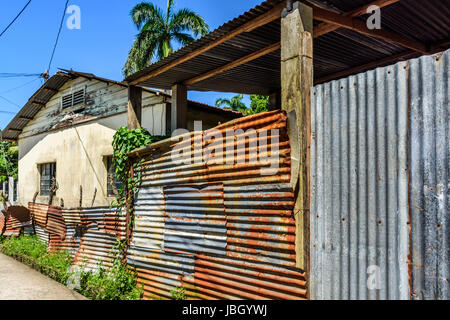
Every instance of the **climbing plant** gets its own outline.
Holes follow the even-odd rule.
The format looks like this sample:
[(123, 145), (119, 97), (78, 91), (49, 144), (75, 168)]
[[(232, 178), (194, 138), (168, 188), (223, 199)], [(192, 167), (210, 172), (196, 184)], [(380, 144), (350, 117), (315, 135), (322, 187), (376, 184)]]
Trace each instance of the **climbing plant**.
[(130, 162), (129, 153), (133, 150), (150, 144), (156, 140), (145, 128), (131, 129), (125, 127), (121, 127), (116, 132), (113, 139), (113, 165), (115, 169), (116, 177), (120, 182), (120, 186), (115, 202), (111, 205), (119, 207), (126, 207), (127, 201), (131, 201), (131, 195), (136, 192), (140, 179), (140, 172), (135, 172), (134, 176), (130, 176), (131, 167), (136, 168), (141, 164), (142, 160)]

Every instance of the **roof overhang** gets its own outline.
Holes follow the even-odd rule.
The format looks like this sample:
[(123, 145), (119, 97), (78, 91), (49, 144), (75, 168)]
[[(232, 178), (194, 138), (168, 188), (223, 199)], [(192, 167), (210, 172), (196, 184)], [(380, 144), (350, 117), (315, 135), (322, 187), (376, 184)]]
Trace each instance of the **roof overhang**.
[[(425, 2), (421, 0), (307, 0), (301, 1), (313, 7), (314, 23), (314, 76), (316, 84), (397, 62), (398, 61), (445, 50), (450, 44), (450, 13), (446, 0), (430, 0)], [(162, 60), (157, 62), (125, 79), (128, 84), (169, 90), (174, 84), (185, 84), (189, 90), (266, 94), (280, 91), (280, 24), (282, 12), (286, 5), (286, 1), (278, 0), (268, 0), (198, 40), (186, 46)], [(365, 23), (368, 17), (367, 8), (371, 5), (376, 5), (381, 8), (382, 30), (370, 30)]]

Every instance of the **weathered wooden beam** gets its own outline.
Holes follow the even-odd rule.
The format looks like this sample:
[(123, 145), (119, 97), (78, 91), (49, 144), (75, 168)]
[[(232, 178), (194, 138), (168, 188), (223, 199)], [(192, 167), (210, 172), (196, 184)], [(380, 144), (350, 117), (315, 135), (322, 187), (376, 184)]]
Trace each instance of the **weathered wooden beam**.
[(128, 129), (134, 129), (141, 128), (142, 114), (142, 88), (134, 86), (129, 86), (128, 89)]
[(274, 110), (278, 110), (281, 109), (282, 102), (281, 101), (281, 91), (276, 91), (278, 92), (271, 93), (269, 96), (269, 109), (270, 111)]
[(268, 54), (277, 50), (281, 47), (280, 43), (278, 42), (264, 48), (234, 61), (216, 69), (199, 76), (193, 78), (188, 80), (183, 83), (185, 85), (191, 85), (202, 81), (227, 71), (235, 68), (246, 63), (257, 59)]
[(9, 128), (8, 131), (15, 132), (22, 132), (23, 130), (23, 129)]
[[(356, 9), (349, 12), (342, 14), (345, 16), (353, 18), (366, 14), (369, 7), (374, 5), (382, 8), (398, 2), (401, 0), (377, 0), (368, 4)], [(314, 31), (313, 35), (315, 39), (316, 38), (328, 33), (332, 32), (340, 28), (340, 26), (334, 24), (324, 23), (324, 22), (314, 27)]]
[(366, 64), (351, 68), (338, 72), (316, 79), (314, 83), (315, 85), (319, 84), (333, 80), (345, 77), (372, 69), (381, 66), (385, 65), (391, 62), (395, 62), (400, 59), (405, 59), (413, 55), (417, 55), (417, 52), (411, 50), (407, 50), (407, 51), (379, 60), (374, 61)]
[(408, 48), (424, 54), (427, 54), (429, 50), (426, 45), (418, 41), (406, 37), (392, 31), (383, 29), (379, 30), (372, 30), (368, 29), (366, 24), (362, 21), (355, 19), (316, 7), (314, 7), (314, 19), (329, 23), (372, 37), (376, 38)]
[(172, 94), (171, 115), (171, 130), (172, 134), (176, 129), (187, 129), (187, 89), (185, 85), (177, 84), (172, 87)]
[(275, 6), (273, 9), (250, 21), (212, 42), (184, 56), (153, 71), (129, 83), (131, 85), (137, 85), (143, 82), (169, 70), (204, 53), (221, 44), (243, 33), (252, 31), (260, 27), (280, 18), (282, 10), (285, 8), (285, 0), (283, 2)]
[(286, 111), (288, 118), (288, 132), (291, 143), (291, 186), (295, 193), (294, 213), (296, 224), (295, 243), (297, 267), (302, 269), (309, 273), (309, 238), (310, 176), (309, 172), (310, 164), (311, 124), (310, 112), (311, 108), (311, 90), (313, 82), (313, 38), (311, 33), (313, 28), (313, 13), (310, 7), (295, 1), (292, 11), (284, 11), (281, 21), (281, 89), (282, 109)]
[(52, 92), (57, 93), (60, 91), (57, 89), (48, 87), (44, 87), (43, 90), (51, 91)]
[(33, 119), (33, 118), (23, 116), (19, 116), (19, 120), (30, 121), (34, 120)]
[(32, 105), (36, 105), (40, 107), (41, 107), (41, 108), (46, 106), (46, 104), (34, 101), (30, 103), (34, 104)]

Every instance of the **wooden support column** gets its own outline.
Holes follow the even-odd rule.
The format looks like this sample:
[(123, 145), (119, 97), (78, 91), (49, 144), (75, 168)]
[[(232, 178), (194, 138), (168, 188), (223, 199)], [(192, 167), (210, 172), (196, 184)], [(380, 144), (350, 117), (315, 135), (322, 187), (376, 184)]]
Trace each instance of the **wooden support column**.
[(171, 117), (171, 132), (177, 129), (187, 129), (187, 89), (185, 85), (177, 84), (172, 87), (172, 94)]
[(313, 84), (313, 43), (312, 39), (313, 21), (313, 9), (296, 1), (291, 11), (284, 9), (281, 21), (281, 65), (282, 109), (286, 111), (288, 116), (288, 130), (291, 146), (291, 184), (295, 194), (295, 203), (294, 212), (296, 223), (296, 262), (298, 267), (309, 273), (309, 243), (310, 185), (309, 181), (310, 159), (311, 121), (310, 115), (311, 105), (311, 88)]
[(281, 103), (282, 105), (281, 98), (281, 91), (277, 91), (279, 92), (271, 93), (269, 96), (269, 109), (270, 111), (274, 110), (278, 110), (281, 109)]
[(128, 89), (128, 129), (134, 129), (141, 128), (142, 114), (142, 88), (134, 86), (129, 86)]

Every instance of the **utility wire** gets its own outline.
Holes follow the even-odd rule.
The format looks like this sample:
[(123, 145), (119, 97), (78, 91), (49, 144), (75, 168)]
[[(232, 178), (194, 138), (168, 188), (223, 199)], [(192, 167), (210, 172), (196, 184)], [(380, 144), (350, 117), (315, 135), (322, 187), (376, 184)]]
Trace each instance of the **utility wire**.
[(0, 73), (0, 78), (12, 78), (29, 77), (39, 77), (43, 75), (38, 73), (37, 74), (27, 73)]
[(47, 70), (50, 72), (51, 65), (53, 60), (56, 49), (59, 39), (62, 28), (64, 21), (64, 19), (68, 5), (69, 0), (66, 0), (65, 8), (64, 9), (61, 20), (57, 36), (53, 50), (50, 60)]
[(29, 0), (25, 6), (23, 8), (17, 15), (9, 24), (0, 34), (0, 37), (3, 36), (3, 35), (10, 27), (19, 17), (24, 11), (31, 2), (33, 0)]
[(24, 87), (27, 86), (27, 85), (32, 83), (39, 79), (40, 78), (36, 78), (19, 86), (9, 89), (5, 91), (0, 92), (0, 94), (2, 94), (9, 93)]
[(16, 106), (20, 108), (21, 107), (17, 104), (2, 96), (0, 96), (0, 98), (6, 101), (11, 104)]

